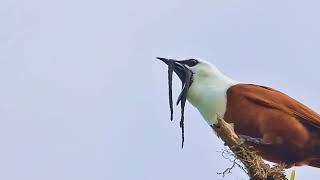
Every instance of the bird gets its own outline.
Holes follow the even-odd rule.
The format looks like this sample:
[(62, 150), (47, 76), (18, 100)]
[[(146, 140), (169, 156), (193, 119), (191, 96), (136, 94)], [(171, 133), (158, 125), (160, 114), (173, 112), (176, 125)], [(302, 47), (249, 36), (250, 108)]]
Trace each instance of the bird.
[[(223, 73), (214, 65), (204, 60), (196, 59), (191, 59), (179, 60), (157, 57), (162, 61), (171, 66), (182, 82), (185, 86), (178, 99), (178, 104), (185, 92), (187, 101), (199, 111), (205, 121), (213, 128), (218, 121), (218, 115), (222, 117), (227, 123), (232, 124), (235, 132), (240, 138), (243, 143), (252, 146), (263, 159), (276, 163), (285, 164), (287, 168), (305, 165), (320, 168), (320, 115), (316, 112), (302, 103), (286, 94), (272, 88), (265, 86), (256, 84), (240, 82), (232, 79)], [(186, 87), (185, 82), (189, 82)]]

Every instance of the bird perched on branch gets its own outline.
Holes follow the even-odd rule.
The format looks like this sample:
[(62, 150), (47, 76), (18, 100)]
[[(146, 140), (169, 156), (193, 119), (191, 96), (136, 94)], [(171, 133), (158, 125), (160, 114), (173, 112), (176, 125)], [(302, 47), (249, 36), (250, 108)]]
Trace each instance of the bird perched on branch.
[(178, 61), (173, 59), (159, 58), (169, 66), (169, 81), (173, 71), (178, 75), (183, 84), (183, 89), (177, 100), (184, 106), (184, 101), (188, 100), (193, 106), (197, 108), (208, 124), (213, 127), (217, 120), (217, 114), (222, 116), (226, 122), (233, 124), (234, 130), (244, 143), (253, 146), (264, 159), (277, 163), (285, 163), (288, 167), (295, 166), (306, 165), (320, 168), (320, 115), (303, 104), (283, 93), (268, 87), (259, 85), (242, 83), (234, 80), (226, 76), (213, 65), (208, 62), (196, 59), (190, 59)]

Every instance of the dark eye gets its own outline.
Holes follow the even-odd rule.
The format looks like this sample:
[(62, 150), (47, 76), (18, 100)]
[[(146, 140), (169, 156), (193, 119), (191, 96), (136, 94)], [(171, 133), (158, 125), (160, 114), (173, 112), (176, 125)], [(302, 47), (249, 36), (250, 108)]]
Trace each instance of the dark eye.
[(189, 66), (190, 67), (192, 67), (198, 64), (200, 62), (198, 60), (194, 59), (188, 59), (190, 60), (185, 60), (184, 63), (185, 64)]

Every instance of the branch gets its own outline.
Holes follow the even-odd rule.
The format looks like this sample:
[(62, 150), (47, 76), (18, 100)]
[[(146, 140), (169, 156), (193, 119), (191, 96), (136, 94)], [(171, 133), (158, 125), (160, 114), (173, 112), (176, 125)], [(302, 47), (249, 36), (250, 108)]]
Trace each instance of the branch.
[(218, 121), (216, 125), (212, 125), (213, 130), (217, 133), (218, 137), (220, 137), (230, 149), (234, 154), (235, 157), (242, 162), (247, 173), (251, 180), (287, 180), (287, 179), (283, 172), (284, 166), (282, 165), (272, 167), (264, 162), (262, 158), (256, 153), (252, 147), (242, 144), (239, 138), (235, 133), (232, 126), (224, 121), (221, 117), (218, 116)]

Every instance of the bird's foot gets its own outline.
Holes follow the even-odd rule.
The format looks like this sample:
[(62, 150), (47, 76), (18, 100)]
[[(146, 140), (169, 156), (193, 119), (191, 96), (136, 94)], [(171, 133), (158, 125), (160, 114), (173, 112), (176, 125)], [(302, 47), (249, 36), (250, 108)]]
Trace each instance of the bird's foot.
[(248, 144), (263, 145), (269, 145), (268, 143), (262, 142), (264, 141), (260, 138), (256, 138), (245, 135), (239, 135), (240, 141), (241, 144), (250, 143)]

